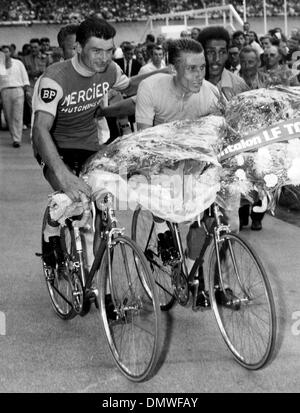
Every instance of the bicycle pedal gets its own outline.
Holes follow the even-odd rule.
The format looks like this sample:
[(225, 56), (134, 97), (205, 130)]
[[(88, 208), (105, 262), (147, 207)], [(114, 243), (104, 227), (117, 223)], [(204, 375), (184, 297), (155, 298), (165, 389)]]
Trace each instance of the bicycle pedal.
[(43, 257), (43, 254), (41, 253), (35, 252), (35, 256), (39, 257)]

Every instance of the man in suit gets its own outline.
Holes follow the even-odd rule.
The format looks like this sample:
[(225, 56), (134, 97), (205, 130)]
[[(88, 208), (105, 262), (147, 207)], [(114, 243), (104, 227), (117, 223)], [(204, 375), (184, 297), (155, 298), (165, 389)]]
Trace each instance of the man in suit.
[(120, 59), (115, 59), (115, 62), (120, 66), (123, 71), (127, 76), (127, 77), (131, 77), (137, 75), (141, 67), (140, 63), (135, 59), (133, 58), (134, 52), (134, 46), (131, 44), (125, 44), (124, 48), (123, 49), (123, 55), (124, 57)]
[[(140, 63), (133, 57), (134, 53), (134, 47), (131, 43), (126, 43), (123, 47), (123, 58), (119, 59), (115, 59), (115, 61), (121, 68), (125, 74), (129, 78), (138, 74), (141, 67), (142, 67)], [(134, 131), (135, 116), (134, 115), (127, 117), (118, 118), (117, 121), (113, 118), (107, 118), (112, 137), (115, 133), (115, 137), (120, 134), (118, 133), (119, 128), (122, 135), (126, 129), (128, 134), (129, 133)]]

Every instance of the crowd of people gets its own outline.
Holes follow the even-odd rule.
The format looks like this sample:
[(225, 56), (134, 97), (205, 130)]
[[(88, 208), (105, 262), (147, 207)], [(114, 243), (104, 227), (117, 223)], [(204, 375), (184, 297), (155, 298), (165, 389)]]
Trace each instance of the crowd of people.
[[(275, 28), (259, 38), (246, 21), (244, 30), (234, 32), (228, 42), (225, 56), (224, 67), (230, 72), (242, 79), (250, 89), (261, 87), (268, 87), (277, 83), (294, 86), (299, 84), (299, 77), (294, 62), (296, 52), (300, 51), (300, 30), (294, 28), (287, 39), (280, 28)], [(76, 50), (75, 39), (78, 24), (71, 24), (62, 28), (58, 35), (58, 47), (50, 44), (49, 38), (32, 38), (30, 42), (23, 45), (22, 50), (17, 51), (14, 44), (2, 45), (1, 51), (6, 55), (6, 66), (17, 60), (23, 64), (28, 78), (23, 86), (28, 83), (29, 87), (25, 95), (23, 120), (24, 128), (30, 127), (31, 117), (31, 99), (33, 88), (37, 79), (42, 75), (48, 66), (56, 62), (72, 57)], [(168, 54), (169, 40), (162, 35), (155, 36), (149, 32), (144, 43), (136, 44), (125, 40), (114, 52), (114, 59), (128, 77), (164, 68), (168, 60)], [(127, 122), (118, 124), (108, 116), (108, 123), (110, 130), (110, 140), (114, 139), (120, 135), (120, 130), (128, 127)], [(194, 27), (190, 30), (185, 30), (180, 33), (180, 38), (191, 38), (198, 41), (201, 36), (201, 29)], [(116, 101), (123, 108), (119, 95), (113, 97), (110, 102), (112, 109)], [(130, 122), (133, 131), (134, 120), (133, 113), (131, 113)], [(2, 80), (1, 89), (8, 88)], [(6, 122), (2, 115), (2, 126)], [(118, 106), (114, 113), (119, 114)]]
[[(70, 1), (62, 0), (54, 0), (50, 2), (46, 0), (4, 0), (1, 2), (0, 21), (44, 21), (56, 23), (66, 23), (80, 21), (89, 15), (96, 13), (100, 13), (106, 19), (114, 21), (131, 21), (148, 18), (151, 15), (155, 15), (163, 13), (171, 13), (203, 8), (204, 7), (217, 7), (222, 4), (221, 0), (208, 2), (197, 0), (130, 0), (123, 1), (119, 0), (74, 0)], [(263, 11), (262, 2), (258, 2), (254, 0), (247, 0), (246, 4), (247, 14), (248, 17), (256, 17), (263, 16)], [(268, 0), (267, 16), (275, 16), (283, 13), (283, 0)], [(300, 15), (300, 6), (298, 0), (288, 0), (288, 13), (291, 17)], [(244, 11), (243, 6), (243, 1), (239, 0), (232, 0), (230, 2), (242, 16)], [(222, 18), (222, 12), (216, 11), (212, 13), (211, 18)]]
[[(292, 86), (300, 84), (300, 77), (295, 60), (300, 53), (300, 30), (294, 29), (287, 39), (279, 28), (275, 28), (259, 38), (246, 21), (242, 31), (236, 31), (231, 35), (223, 26), (211, 26), (201, 29), (195, 27), (190, 31), (183, 31), (176, 41), (149, 33), (144, 43), (135, 45), (126, 40), (116, 49), (114, 43), (115, 29), (106, 21), (95, 16), (85, 20), (79, 25), (68, 25), (60, 29), (57, 38), (59, 48), (51, 46), (49, 38), (32, 39), (19, 56), (11, 45), (2, 45), (0, 58), (0, 85), (2, 106), (13, 142), (13, 148), (20, 148), (22, 139), (22, 124), (30, 125), (33, 111), (32, 135), (35, 157), (44, 169), (44, 174), (54, 190), (63, 190), (74, 200), (90, 193), (86, 183), (70, 172), (66, 165), (83, 164), (90, 155), (123, 134), (187, 117), (192, 120), (216, 112), (220, 102), (224, 104), (237, 94), (253, 89), (278, 85)], [(251, 230), (262, 229), (262, 199), (258, 196), (253, 206), (246, 205), (241, 208), (239, 198), (234, 211), (224, 211), (224, 215), (230, 223), (232, 230), (239, 231), (252, 218)], [(188, 237), (187, 257), (193, 265), (202, 236), (200, 227), (191, 226)], [(208, 306), (208, 297), (202, 285), (199, 297), (199, 306)], [(169, 249), (167, 232), (161, 229), (161, 248)], [(105, 138), (103, 133), (106, 128), (110, 132)], [(157, 220), (157, 226), (163, 228), (164, 224)]]

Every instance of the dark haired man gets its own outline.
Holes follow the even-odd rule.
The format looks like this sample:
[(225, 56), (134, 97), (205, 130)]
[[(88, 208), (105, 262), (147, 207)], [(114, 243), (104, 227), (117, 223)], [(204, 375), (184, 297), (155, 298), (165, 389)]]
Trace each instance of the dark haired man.
[(230, 37), (227, 30), (220, 26), (208, 27), (203, 29), (199, 35), (198, 40), (203, 46), (207, 64), (207, 73), (206, 78), (213, 84), (218, 87), (219, 90), (227, 100), (230, 100), (232, 97), (249, 89), (243, 79), (226, 69), (225, 67), (228, 57), (228, 49), (230, 42)]
[[(205, 75), (206, 64), (203, 49), (200, 43), (187, 37), (168, 42), (169, 63), (174, 64), (175, 74), (164, 74), (156, 75), (141, 82), (137, 93), (136, 112), (136, 118), (138, 129), (143, 129), (171, 121), (189, 119), (193, 120), (217, 112), (218, 108), (219, 93), (214, 86), (204, 79)], [(162, 262), (165, 262), (174, 249), (172, 237), (164, 220), (154, 217), (155, 224), (158, 235), (158, 249), (161, 253)], [(198, 228), (191, 226), (187, 239), (187, 261), (189, 270), (199, 253), (198, 234)], [(197, 299), (197, 307), (209, 307), (209, 299), (204, 287), (204, 280), (201, 276), (199, 280), (199, 293)]]
[[(232, 43), (238, 46), (240, 50), (244, 45), (245, 47), (246, 38), (246, 34), (242, 31), (237, 31), (232, 34)], [(248, 36), (248, 33), (247, 34)]]
[(123, 51), (123, 58), (117, 59), (115, 59), (115, 61), (121, 68), (128, 78), (136, 75), (138, 74), (141, 67), (141, 65), (134, 57), (134, 47), (132, 44), (128, 43), (127, 45), (126, 43), (122, 49)]
[(40, 43), (41, 53), (46, 56), (50, 56), (51, 58), (52, 52), (50, 44), (50, 39), (48, 37), (44, 37), (40, 39)]
[(240, 51), (237, 45), (233, 44), (230, 44), (228, 48), (228, 58), (226, 62), (225, 67), (227, 69), (231, 72), (237, 75), (238, 75), (241, 67), (240, 64), (240, 59), (239, 57)]
[[(78, 51), (73, 58), (49, 66), (41, 78), (35, 90), (33, 102), (34, 118), (32, 130), (32, 139), (35, 156), (44, 168), (44, 175), (54, 190), (64, 192), (74, 201), (90, 196), (90, 187), (79, 177), (71, 171), (75, 169), (79, 170), (88, 157), (100, 149), (95, 113), (98, 105), (111, 88), (130, 94), (135, 94), (140, 81), (150, 75), (135, 76), (129, 79), (112, 59), (114, 48), (114, 37), (116, 33), (114, 27), (104, 20), (96, 17), (89, 17), (79, 25), (76, 35), (76, 39), (78, 43)], [(59, 228), (56, 235), (51, 228), (50, 244), (52, 239), (54, 247), (49, 246), (50, 251), (58, 244)], [(47, 237), (44, 232), (45, 240), (48, 241)]]
[(65, 60), (73, 57), (76, 53), (76, 35), (79, 25), (74, 24), (70, 24), (61, 28), (57, 35), (57, 41), (59, 46), (63, 51), (63, 56)]
[(140, 68), (139, 73), (140, 74), (149, 73), (163, 68), (166, 66), (164, 60), (164, 53), (163, 48), (161, 45), (153, 44), (153, 45), (150, 57), (150, 61)]
[(32, 38), (30, 41), (30, 47), (31, 53), (23, 57), (23, 62), (27, 71), (29, 77), (30, 85), (33, 88), (38, 77), (45, 71), (47, 64), (48, 60), (46, 55), (42, 55), (41, 51), (40, 40), (36, 38)]

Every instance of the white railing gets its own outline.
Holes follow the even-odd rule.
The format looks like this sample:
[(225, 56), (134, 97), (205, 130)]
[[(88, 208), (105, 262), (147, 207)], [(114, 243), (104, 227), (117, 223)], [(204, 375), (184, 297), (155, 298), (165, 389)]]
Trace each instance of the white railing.
[(146, 25), (145, 34), (147, 30), (153, 31), (153, 22), (159, 20), (165, 20), (165, 25), (168, 26), (170, 20), (181, 18), (184, 22), (183, 25), (187, 27), (189, 18), (198, 19), (204, 19), (204, 26), (213, 25), (214, 23), (209, 21), (213, 13), (218, 12), (218, 13), (222, 12), (223, 18), (223, 25), (229, 27), (234, 31), (236, 30), (236, 25), (243, 27), (243, 20), (233, 6), (232, 4), (215, 7), (209, 7), (201, 9), (197, 9), (186, 11), (170, 13), (160, 14), (153, 15), (149, 17)]

